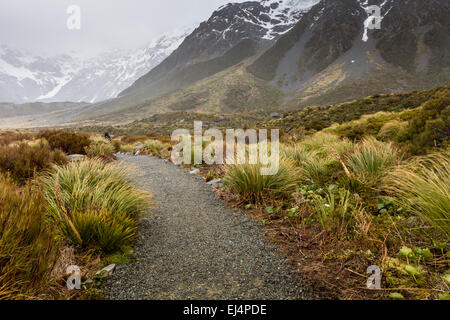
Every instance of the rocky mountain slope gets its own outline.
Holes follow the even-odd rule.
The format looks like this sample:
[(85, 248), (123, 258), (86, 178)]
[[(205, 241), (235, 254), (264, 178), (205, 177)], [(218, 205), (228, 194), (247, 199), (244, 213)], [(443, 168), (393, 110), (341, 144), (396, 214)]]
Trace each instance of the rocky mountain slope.
[(115, 98), (120, 92), (128, 87), (136, 80), (161, 62), (176, 49), (193, 28), (189, 27), (167, 34), (163, 35), (146, 46), (134, 51), (124, 51), (118, 50), (106, 53), (94, 58), (85, 60), (67, 55), (63, 55), (47, 58), (43, 58), (12, 49), (4, 45), (0, 47), (0, 101), (19, 103), (37, 101), (41, 102), (68, 101), (96, 103), (103, 100)]
[(251, 1), (240, 3), (230, 3), (217, 9), (207, 21), (201, 23), (199, 27), (185, 39), (178, 49), (160, 64), (148, 73), (139, 79), (129, 88), (122, 92), (122, 96), (136, 92), (143, 89), (147, 90), (157, 83), (161, 88), (172, 82), (167, 77), (173, 78), (177, 77), (176, 73), (187, 67), (222, 56), (245, 39), (250, 39), (262, 47), (270, 46), (282, 35), (289, 31), (296, 23), (318, 0), (264, 0), (260, 1)]
[[(281, 38), (248, 68), (249, 72), (271, 83), (285, 92), (294, 101), (289, 105), (300, 106), (316, 103), (320, 104), (337, 102), (381, 92), (395, 92), (422, 88), (445, 83), (449, 78), (449, 48), (450, 14), (448, 1), (442, 0), (423, 1), (419, 0), (346, 0), (336, 1), (322, 0), (300, 19), (296, 26)], [(374, 4), (381, 8), (381, 30), (368, 30), (369, 13), (365, 10)]]

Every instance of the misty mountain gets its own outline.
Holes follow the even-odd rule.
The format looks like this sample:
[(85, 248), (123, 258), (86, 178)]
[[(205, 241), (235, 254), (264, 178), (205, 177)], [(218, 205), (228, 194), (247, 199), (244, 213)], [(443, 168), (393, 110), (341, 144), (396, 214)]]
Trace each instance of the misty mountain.
[(120, 92), (128, 87), (136, 80), (161, 62), (176, 49), (193, 28), (186, 28), (182, 30), (163, 35), (146, 46), (134, 51), (124, 51), (118, 50), (102, 54), (94, 58), (85, 60), (67, 55), (60, 55), (48, 58), (43, 58), (12, 49), (5, 45), (0, 46), (0, 101), (20, 103), (37, 101), (41, 102), (70, 101), (95, 103), (103, 100), (115, 98)]
[(202, 22), (198, 28), (194, 30), (172, 54), (160, 64), (148, 73), (136, 81), (131, 87), (120, 94), (126, 95), (143, 89), (147, 90), (159, 82), (159, 88), (171, 83), (168, 77), (175, 78), (176, 74), (188, 66), (194, 65), (221, 56), (245, 39), (250, 39), (261, 47), (267, 47), (274, 43), (279, 37), (289, 31), (297, 22), (318, 0), (263, 0), (238, 3), (230, 3), (217, 9), (207, 21)]
[[(176, 111), (233, 112), (256, 110), (295, 109), (313, 105), (328, 105), (360, 98), (375, 94), (422, 90), (450, 82), (449, 18), (449, 3), (445, 0), (323, 0), (273, 1), (263, 0), (228, 4), (214, 11), (209, 19), (203, 22), (191, 33), (178, 42), (179, 46), (171, 51), (160, 63), (121, 92), (117, 98), (80, 106), (58, 114), (58, 119), (42, 119), (41, 123), (82, 122), (123, 123), (160, 113)], [(369, 14), (366, 9), (372, 5), (378, 5), (381, 9), (381, 30), (368, 29)], [(105, 65), (102, 70), (116, 70), (110, 65)], [(81, 85), (85, 78), (79, 77)], [(100, 91), (94, 88), (92, 94)]]

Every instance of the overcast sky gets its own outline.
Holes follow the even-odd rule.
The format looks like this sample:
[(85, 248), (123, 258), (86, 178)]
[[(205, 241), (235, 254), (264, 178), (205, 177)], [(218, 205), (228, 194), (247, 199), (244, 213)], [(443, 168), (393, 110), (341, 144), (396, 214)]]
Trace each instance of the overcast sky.
[[(91, 56), (110, 49), (135, 48), (146, 44), (162, 33), (206, 20), (218, 6), (231, 2), (243, 2), (243, 0), (232, 1), (228, 0), (0, 0), (0, 43), (9, 44), (19, 49), (24, 49), (34, 53), (46, 56), (58, 53), (76, 53), (82, 56)], [(78, 5), (81, 10), (81, 30), (68, 30), (67, 21), (70, 15), (66, 12), (69, 5)]]

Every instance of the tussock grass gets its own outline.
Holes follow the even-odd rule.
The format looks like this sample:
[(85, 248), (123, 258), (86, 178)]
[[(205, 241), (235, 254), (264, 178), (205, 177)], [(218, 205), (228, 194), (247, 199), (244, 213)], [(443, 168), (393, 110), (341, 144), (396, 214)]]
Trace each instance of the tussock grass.
[(345, 164), (350, 169), (352, 173), (360, 182), (368, 185), (369, 186), (373, 186), (380, 181), (386, 173), (388, 169), (395, 165), (398, 161), (399, 157), (399, 153), (392, 143), (386, 143), (377, 141), (374, 137), (368, 137), (355, 147), (355, 151), (346, 157)]
[(396, 197), (399, 205), (406, 207), (408, 211), (412, 212), (427, 221), (444, 235), (450, 237), (450, 150), (446, 152), (419, 159), (411, 164), (396, 168), (386, 179), (388, 188)]
[(127, 144), (125, 145), (121, 145), (120, 148), (120, 152), (125, 153), (132, 153), (134, 150), (134, 146), (132, 145)]
[(300, 166), (306, 161), (313, 156), (314, 156), (314, 152), (306, 151), (303, 146), (299, 144), (294, 144), (296, 145), (281, 145), (280, 151), (280, 155), (285, 158), (287, 159), (291, 159), (294, 163), (296, 166)]
[(226, 167), (224, 181), (225, 186), (239, 193), (242, 199), (254, 202), (261, 202), (265, 199), (278, 198), (285, 198), (290, 196), (296, 190), (299, 180), (299, 173), (292, 161), (285, 159), (280, 159), (279, 170), (275, 175), (261, 175), (262, 164), (254, 164), (230, 165)]
[(315, 183), (323, 183), (331, 177), (332, 173), (332, 166), (335, 162), (339, 162), (344, 155), (349, 153), (354, 148), (354, 144), (347, 139), (341, 139), (331, 134), (325, 134), (321, 133), (305, 139), (294, 145), (282, 145), (281, 150), (281, 155), (289, 159), (293, 160), (304, 178), (308, 179)]
[(54, 172), (46, 175), (42, 180), (44, 187), (44, 193), (48, 206), (49, 216), (54, 219), (60, 230), (69, 240), (78, 245), (95, 247), (107, 252), (117, 250), (135, 237), (137, 228), (137, 220), (140, 214), (149, 207), (148, 194), (136, 189), (129, 175), (129, 171), (119, 165), (113, 164), (106, 164), (98, 158), (81, 162), (69, 164), (63, 167), (57, 167)]
[(332, 173), (330, 166), (331, 161), (327, 158), (322, 157), (316, 152), (311, 152), (309, 156), (304, 160), (299, 168), (300, 173), (301, 172), (302, 176), (306, 178), (315, 183), (322, 184), (327, 180), (328, 180)]
[(160, 141), (156, 140), (149, 140), (144, 143), (144, 148), (146, 152), (152, 155), (159, 155), (164, 146)]
[(57, 244), (53, 240), (53, 232), (45, 225), (45, 203), (39, 191), (33, 189), (30, 185), (19, 187), (0, 175), (0, 299), (32, 299), (37, 297), (45, 288), (47, 277), (51, 269)]
[(99, 139), (97, 140), (92, 141), (92, 143), (84, 150), (89, 158), (101, 158), (101, 159), (109, 161), (114, 159), (115, 148), (114, 145), (105, 139)]
[(319, 132), (311, 136), (309, 136), (305, 138), (301, 141), (301, 144), (306, 151), (316, 151), (321, 149), (325, 146), (329, 146), (338, 143), (342, 142), (341, 141), (339, 137), (333, 134), (323, 132)]

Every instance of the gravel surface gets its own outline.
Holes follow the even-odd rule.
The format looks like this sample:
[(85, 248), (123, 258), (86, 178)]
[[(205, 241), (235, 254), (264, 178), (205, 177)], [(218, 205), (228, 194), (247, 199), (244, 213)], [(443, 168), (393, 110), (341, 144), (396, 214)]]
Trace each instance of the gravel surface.
[(191, 300), (254, 299), (305, 299), (309, 297), (297, 281), (292, 278), (292, 272), (289, 263), (277, 250), (277, 246), (266, 239), (261, 224), (251, 220), (247, 214), (233, 210), (218, 199), (211, 186), (207, 185), (201, 177), (190, 175), (188, 171), (164, 160), (145, 156), (126, 156), (122, 155), (118, 158), (129, 167), (134, 167), (138, 174), (138, 182), (140, 187), (152, 193), (157, 207), (141, 223), (135, 250), (137, 261), (119, 266), (113, 276), (106, 281), (107, 299), (169, 299)]

